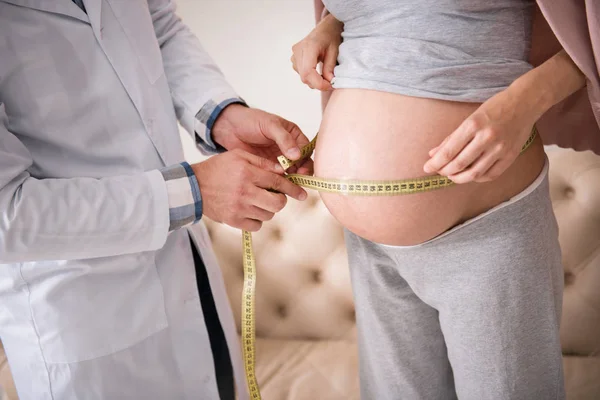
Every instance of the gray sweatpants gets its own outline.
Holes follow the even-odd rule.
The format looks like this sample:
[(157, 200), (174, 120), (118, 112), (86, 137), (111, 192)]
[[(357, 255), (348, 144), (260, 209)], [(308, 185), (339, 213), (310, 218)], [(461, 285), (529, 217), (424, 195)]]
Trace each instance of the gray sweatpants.
[(565, 398), (559, 335), (563, 280), (557, 225), (548, 195), (547, 162), (544, 171), (530, 187), (509, 201), (426, 242), (415, 246), (388, 246), (374, 243), (346, 231), (346, 236), (357, 315), (361, 395), (363, 400), (443, 400), (454, 399), (493, 400), (552, 400)]

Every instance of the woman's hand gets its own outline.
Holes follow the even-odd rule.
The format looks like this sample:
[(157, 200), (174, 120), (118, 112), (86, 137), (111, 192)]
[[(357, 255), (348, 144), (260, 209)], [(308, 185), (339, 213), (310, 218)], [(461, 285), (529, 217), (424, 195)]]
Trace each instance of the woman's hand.
[(484, 103), (438, 146), (429, 152), (430, 159), (423, 168), (426, 173), (436, 173), (448, 177), (456, 183), (481, 182), (490, 181), (500, 176), (516, 159), (531, 133), (532, 128), (539, 115), (528, 111), (528, 107), (524, 105), (520, 96), (509, 88), (492, 97)]
[(426, 173), (436, 173), (448, 177), (456, 183), (479, 182), (490, 181), (500, 176), (516, 159), (530, 134), (534, 123), (550, 108), (586, 85), (585, 77), (565, 51), (561, 50), (541, 65), (518, 78), (505, 90), (497, 94), (485, 102), (437, 147), (429, 151), (430, 158), (423, 167)]
[[(342, 39), (343, 24), (330, 14), (321, 20), (317, 26), (310, 32), (308, 36), (293, 46), (291, 60), (294, 70), (300, 75), (302, 82), (314, 89), (318, 89), (322, 91), (327, 91), (332, 90), (331, 81), (334, 76), (333, 71), (336, 64), (339, 49)], [(322, 76), (317, 70), (317, 66), (319, 62), (323, 62), (322, 71)]]

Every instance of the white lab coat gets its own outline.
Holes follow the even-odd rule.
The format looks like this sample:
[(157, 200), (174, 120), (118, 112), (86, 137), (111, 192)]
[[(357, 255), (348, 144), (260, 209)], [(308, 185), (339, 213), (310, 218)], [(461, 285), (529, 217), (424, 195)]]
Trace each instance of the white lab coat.
[[(184, 160), (176, 120), (192, 133), (196, 114), (210, 98), (236, 95), (186, 26), (177, 18), (172, 0), (84, 0), (87, 16), (70, 0), (0, 0), (0, 331), (21, 400), (144, 399), (218, 399), (212, 355), (197, 290), (188, 229), (168, 233), (168, 204), (166, 186), (157, 169)], [(247, 399), (239, 342), (223, 281), (204, 226), (200, 223), (190, 230), (206, 264), (212, 289), (230, 349), (240, 399)]]

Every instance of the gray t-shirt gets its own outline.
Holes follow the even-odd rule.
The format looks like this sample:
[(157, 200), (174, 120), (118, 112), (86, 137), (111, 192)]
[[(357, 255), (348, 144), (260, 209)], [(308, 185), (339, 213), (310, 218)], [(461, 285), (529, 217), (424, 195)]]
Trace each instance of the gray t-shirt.
[(414, 96), (466, 102), (482, 102), (507, 87), (518, 77), (532, 68), (527, 59), (530, 45), (531, 23), (534, 2), (530, 0), (324, 0), (326, 7), (336, 18), (344, 23), (344, 31), (333, 82), (333, 88), (363, 88)]

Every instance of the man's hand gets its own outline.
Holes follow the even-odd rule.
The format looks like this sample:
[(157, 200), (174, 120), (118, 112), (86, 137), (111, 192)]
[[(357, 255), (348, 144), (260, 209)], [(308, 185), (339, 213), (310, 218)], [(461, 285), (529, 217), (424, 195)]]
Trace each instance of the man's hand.
[[(283, 170), (279, 164), (270, 160), (251, 154), (239, 149), (235, 149), (219, 155), (214, 156), (203, 162), (193, 165), (192, 168), (198, 180), (203, 201), (203, 214), (217, 222), (222, 222), (234, 227), (249, 231), (259, 231), (263, 221), (271, 220), (275, 213), (283, 209), (287, 201), (286, 194), (298, 200), (304, 200), (307, 196), (306, 192), (300, 187), (292, 183), (282, 176)], [(277, 191), (278, 193), (271, 192), (266, 189)]]
[[(228, 150), (239, 149), (275, 162), (277, 157), (282, 154), (293, 160), (297, 160), (300, 156), (300, 147), (310, 143), (308, 139), (295, 124), (280, 117), (257, 109), (249, 108), (239, 104), (231, 104), (224, 109), (216, 120), (212, 130), (213, 140)], [(313, 166), (312, 161), (310, 157), (288, 172), (297, 172), (303, 174), (312, 174)]]

